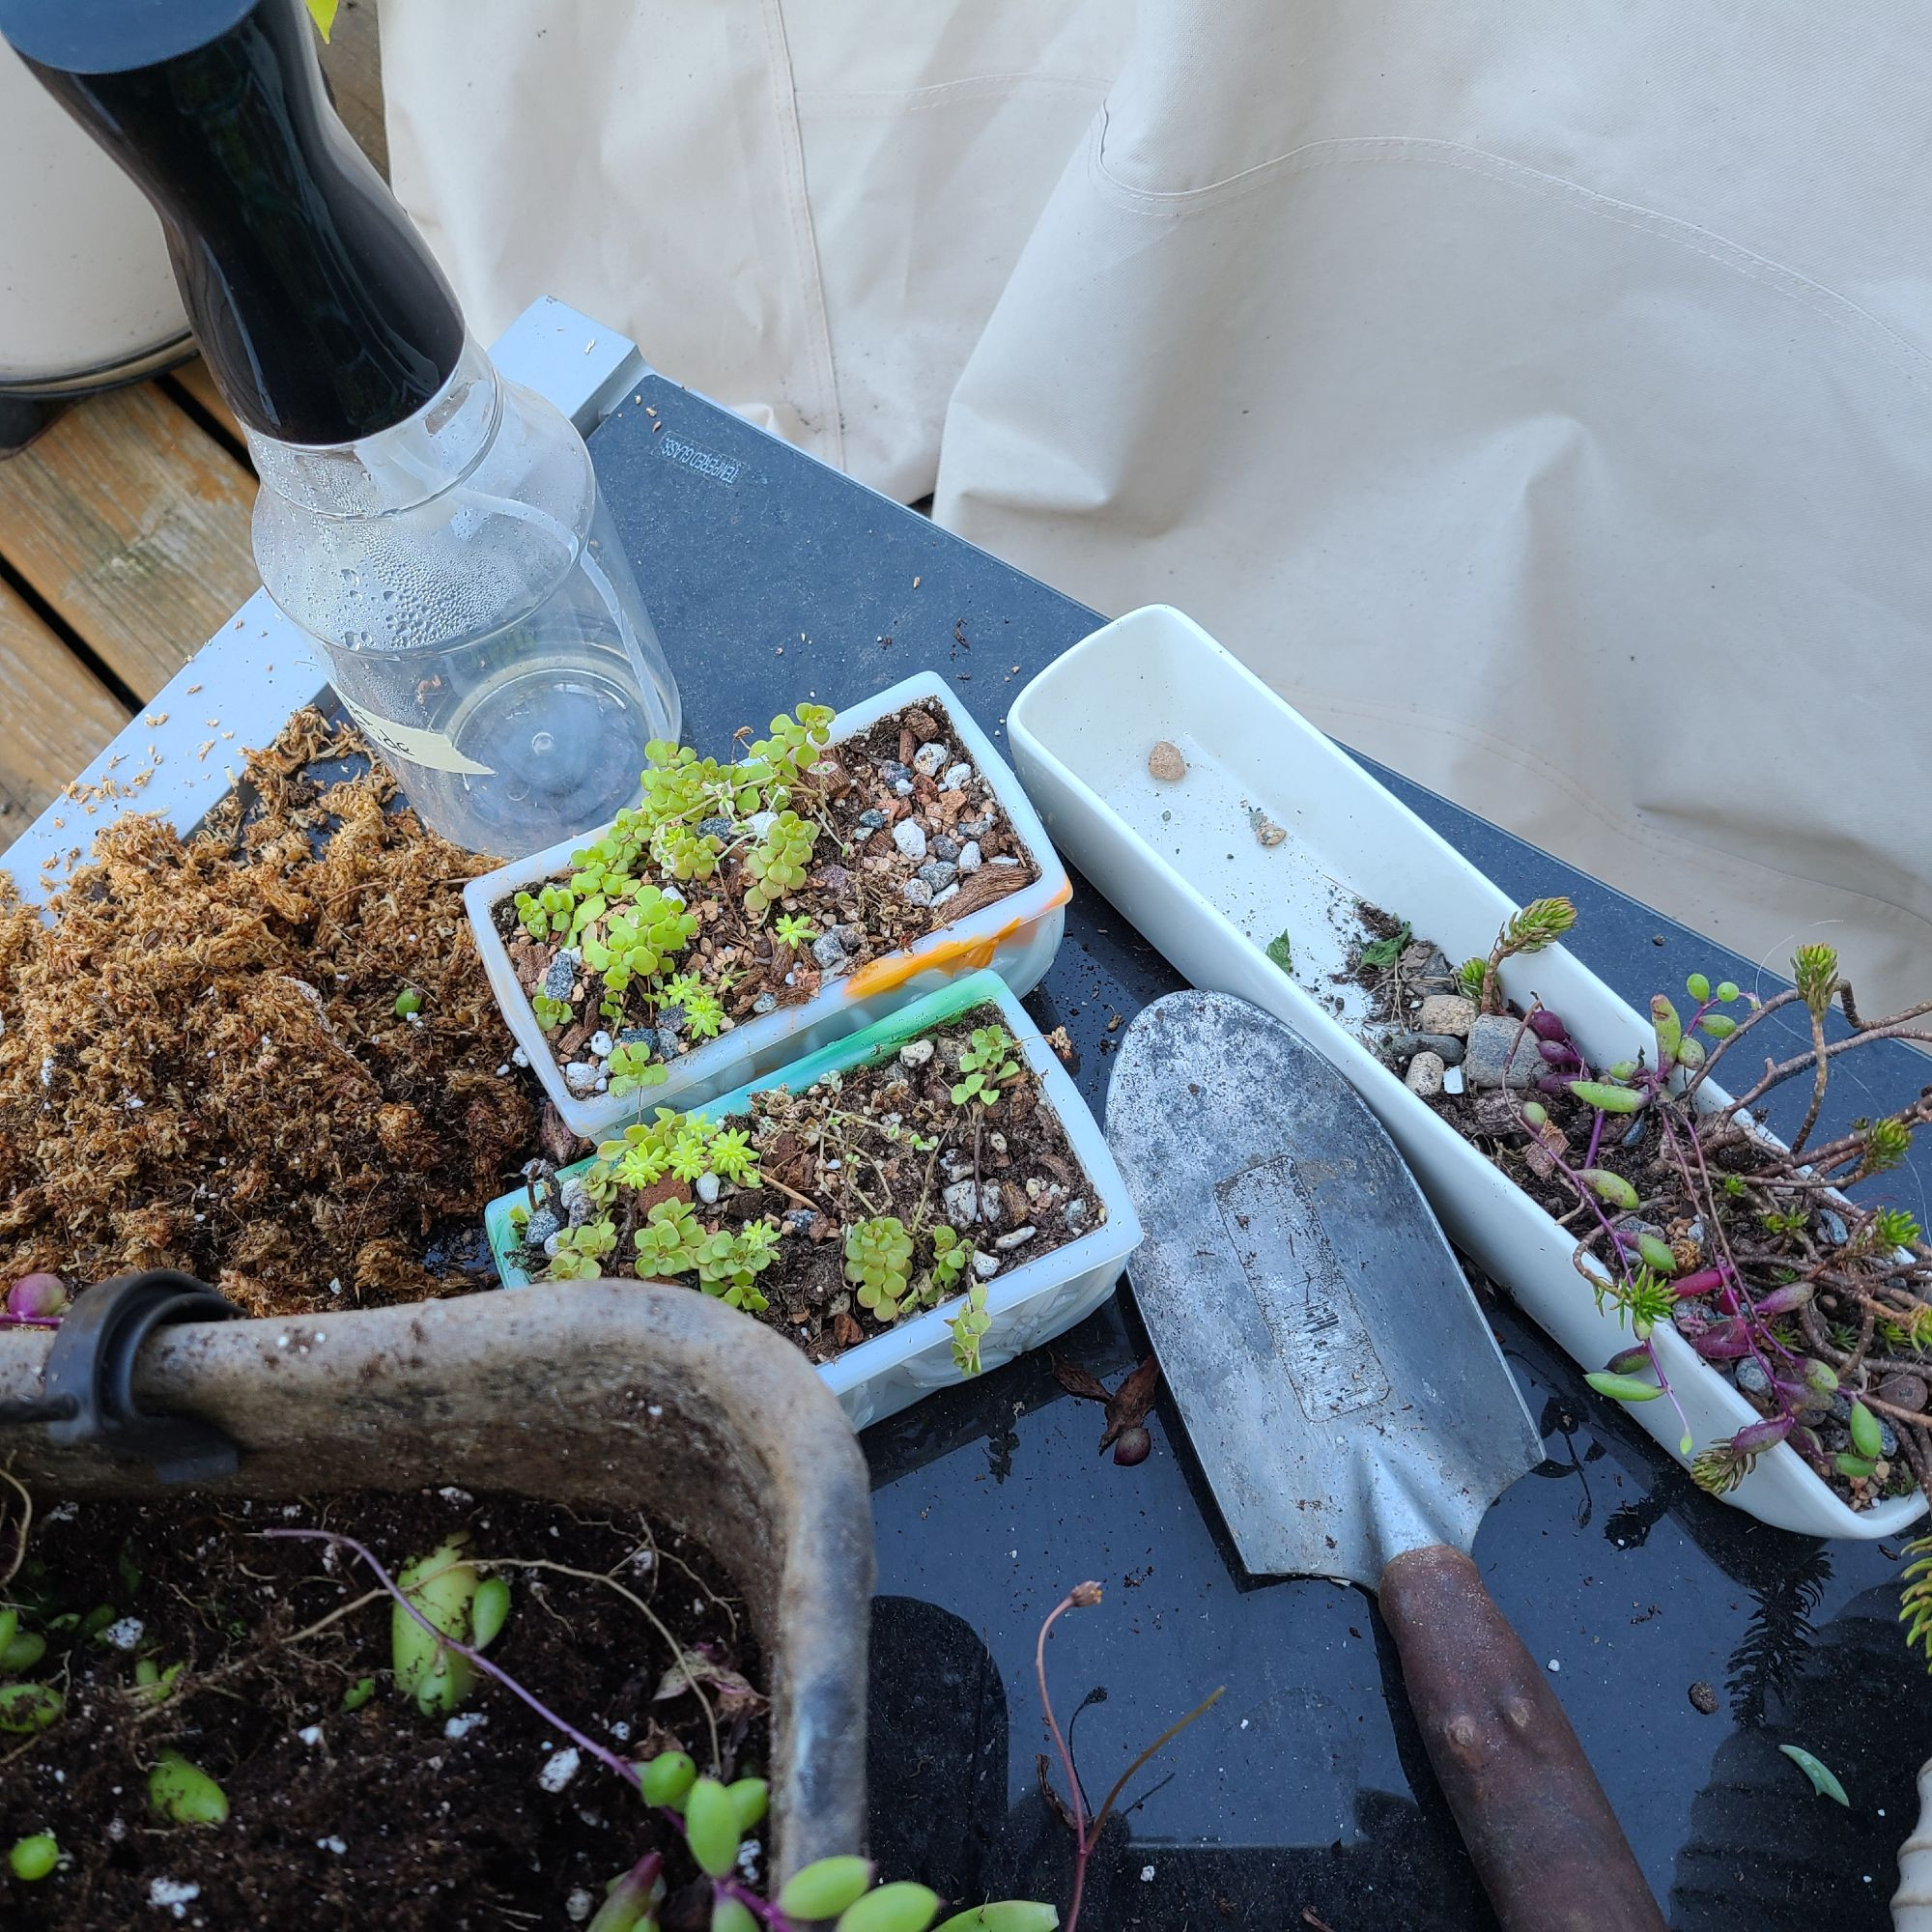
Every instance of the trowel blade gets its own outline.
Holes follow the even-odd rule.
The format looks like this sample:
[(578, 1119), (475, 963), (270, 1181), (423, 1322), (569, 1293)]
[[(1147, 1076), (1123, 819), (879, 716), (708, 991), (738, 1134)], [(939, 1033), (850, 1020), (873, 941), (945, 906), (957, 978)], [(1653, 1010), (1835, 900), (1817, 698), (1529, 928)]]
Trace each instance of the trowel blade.
[(1112, 1072), (1105, 1130), (1147, 1232), (1129, 1268), (1140, 1312), (1245, 1570), (1256, 1576), (1309, 1574), (1349, 1578), (1374, 1589), (1388, 1559), (1407, 1548), (1441, 1543), (1468, 1549), (1488, 1504), (1543, 1458), (1540, 1437), (1463, 1273), (1415, 1181), (1366, 1104), (1331, 1065), (1283, 1022), (1230, 995), (1186, 990), (1154, 1002), (1128, 1028)]

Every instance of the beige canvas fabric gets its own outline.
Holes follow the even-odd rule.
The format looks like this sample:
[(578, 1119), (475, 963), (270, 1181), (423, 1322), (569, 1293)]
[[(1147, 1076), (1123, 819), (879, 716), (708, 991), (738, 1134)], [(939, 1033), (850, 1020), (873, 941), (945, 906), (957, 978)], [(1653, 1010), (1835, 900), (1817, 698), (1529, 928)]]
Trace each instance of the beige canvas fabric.
[(933, 489), (942, 521), (1111, 613), (1158, 598), (1183, 606), (1327, 729), (1774, 966), (1801, 936), (1838, 943), (1870, 1009), (1932, 982), (1926, 639), (1932, 617), (1932, 49), (1903, 0), (1828, 11), (1787, 0), (1577, 0), (1559, 9), (1494, 0), (702, 0), (624, 8), (610, 0), (384, 0), (395, 176), (485, 333), (546, 289), (635, 333), (654, 363), (905, 499)]

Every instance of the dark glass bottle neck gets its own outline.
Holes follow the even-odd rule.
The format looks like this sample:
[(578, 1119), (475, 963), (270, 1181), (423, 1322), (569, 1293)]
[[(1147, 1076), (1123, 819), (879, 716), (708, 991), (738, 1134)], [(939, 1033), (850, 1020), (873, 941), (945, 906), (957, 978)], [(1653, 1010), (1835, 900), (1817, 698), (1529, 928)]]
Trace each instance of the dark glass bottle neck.
[[(147, 65), (115, 71), (79, 71), (35, 60), (30, 36), (10, 31), (43, 82), (148, 194), (161, 215), (184, 300), (216, 382), (239, 418), (263, 435), (297, 444), (347, 444), (411, 417), (438, 393), (454, 370), (465, 339), (461, 311), (433, 256), (326, 99), (303, 0), (257, 0), (204, 43)], [(0, 16), (16, 14), (24, 0), (9, 0)]]

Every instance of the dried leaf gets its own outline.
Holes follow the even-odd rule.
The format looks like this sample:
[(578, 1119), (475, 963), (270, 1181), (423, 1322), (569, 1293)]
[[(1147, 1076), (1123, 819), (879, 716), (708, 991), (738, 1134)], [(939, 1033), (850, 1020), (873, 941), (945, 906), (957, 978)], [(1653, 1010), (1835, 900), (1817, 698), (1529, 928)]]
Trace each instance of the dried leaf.
[(1063, 1363), (1057, 1357), (1052, 1359), (1053, 1374), (1062, 1387), (1076, 1398), (1109, 1404), (1112, 1400), (1111, 1392), (1092, 1372), (1075, 1364)]
[(654, 1694), (652, 1702), (668, 1701), (700, 1688), (712, 1698), (721, 1718), (755, 1717), (764, 1711), (768, 1700), (739, 1672), (701, 1652), (689, 1653), (667, 1671)]
[(1099, 1445), (1102, 1450), (1108, 1448), (1123, 1431), (1143, 1425), (1159, 1386), (1160, 1373), (1157, 1359), (1151, 1353), (1122, 1383), (1107, 1405), (1107, 1427)]
[(1069, 1833), (1077, 1833), (1079, 1828), (1073, 1814), (1065, 1801), (1062, 1798), (1052, 1783), (1047, 1756), (1040, 1752), (1037, 1757), (1037, 1770), (1043, 1800)]

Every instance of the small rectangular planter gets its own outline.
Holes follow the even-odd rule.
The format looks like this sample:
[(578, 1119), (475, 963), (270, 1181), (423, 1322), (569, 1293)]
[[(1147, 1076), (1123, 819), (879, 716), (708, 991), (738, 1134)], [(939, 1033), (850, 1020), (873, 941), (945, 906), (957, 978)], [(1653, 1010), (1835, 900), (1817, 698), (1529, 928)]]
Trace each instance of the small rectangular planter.
[[(863, 1844), (867, 1618), (873, 1572), (867, 1469), (844, 1422), (794, 1349), (700, 1295), (611, 1281), (515, 1296), (486, 1295), (313, 1318), (194, 1323), (162, 1329), (142, 1350), (132, 1389), (144, 1411), (193, 1414), (224, 1431), (242, 1451), (240, 1474), (213, 1487), (229, 1495), (278, 1499), (451, 1484), (575, 1504), (638, 1507), (699, 1539), (738, 1585), (765, 1658), (773, 1701), (772, 1826), (776, 1875)], [(0, 1454), (40, 1499), (166, 1494), (152, 1474), (92, 1446), (54, 1447), (38, 1425), (0, 1427)], [(19, 1331), (0, 1336), (0, 1401), (38, 1396), (49, 1335)]]
[(1012, 830), (1030, 851), (1040, 874), (1033, 883), (901, 950), (868, 961), (842, 979), (831, 980), (806, 1004), (756, 1016), (668, 1062), (668, 1082), (627, 1096), (572, 1094), (519, 980), (494, 917), (500, 902), (569, 870), (573, 855), (599, 835), (569, 840), (483, 875), (466, 887), (465, 899), (481, 958), (511, 1031), (567, 1124), (583, 1139), (595, 1141), (660, 1105), (692, 1107), (885, 1016), (912, 999), (966, 972), (991, 967), (1019, 994), (1042, 979), (1060, 946), (1071, 886), (1037, 812), (990, 739), (952, 698), (939, 675), (922, 671), (838, 714), (830, 729), (835, 745), (909, 705), (938, 706), (967, 758), (988, 780)]
[[(1099, 629), (1029, 684), (1009, 715), (1015, 760), (1054, 834), (1085, 874), (1198, 986), (1239, 994), (1290, 1023), (1350, 1079), (1395, 1139), (1452, 1237), (1588, 1371), (1629, 1345), (1612, 1307), (1600, 1312), (1573, 1264), (1576, 1242), (1546, 1211), (1419, 1098), (1349, 1029), (1348, 989), (1329, 980), (1350, 967), (1337, 903), (1393, 908), (1455, 959), (1487, 952), (1513, 901), (1358, 765), (1179, 611), (1150, 606)], [(1780, 1443), (1723, 1500), (1776, 1525), (1804, 1534), (1871, 1540), (1900, 1535), (1926, 1508), (1917, 1494), (1854, 1512), (1788, 1446)], [(1502, 967), (1504, 990), (1524, 1000), (1533, 986), (1595, 1064), (1634, 1055), (1652, 1042), (1652, 1025), (1560, 946)], [(1741, 1394), (1666, 1324), (1656, 1342), (1700, 1449), (1761, 1418)], [(1676, 1458), (1678, 1428), (1664, 1402), (1626, 1410)], [(1186, 779), (1163, 784), (1148, 772), (1150, 750), (1164, 737), (1186, 757)], [(1293, 941), (1294, 978), (1268, 959), (1265, 944), (1286, 928)], [(1251, 828), (1258, 809), (1287, 832), (1283, 842), (1264, 848)], [(1321, 985), (1345, 1009), (1339, 1016), (1298, 982)], [(1709, 1082), (1699, 1094), (1714, 1108), (1729, 1098)]]
[[(993, 1323), (980, 1342), (981, 1364), (988, 1371), (1064, 1333), (1105, 1301), (1141, 1236), (1139, 1221), (1101, 1131), (1066, 1073), (1003, 978), (982, 971), (930, 993), (857, 1033), (705, 1104), (701, 1110), (713, 1122), (746, 1110), (754, 1093), (781, 1086), (799, 1094), (824, 1076), (887, 1060), (917, 1036), (980, 1005), (996, 1005), (1062, 1126), (1105, 1216), (1097, 1226), (1039, 1258), (1011, 1266), (988, 1283), (987, 1307)], [(886, 1418), (936, 1388), (955, 1385), (963, 1378), (953, 1362), (948, 1317), (958, 1305), (953, 1301), (919, 1313), (819, 1366), (817, 1373), (838, 1398), (856, 1430)], [(527, 1288), (530, 1279), (509, 1259), (518, 1242), (509, 1215), (526, 1197), (513, 1192), (493, 1203), (485, 1215), (489, 1240), (506, 1288)], [(694, 1287), (682, 1292), (704, 1299)]]

